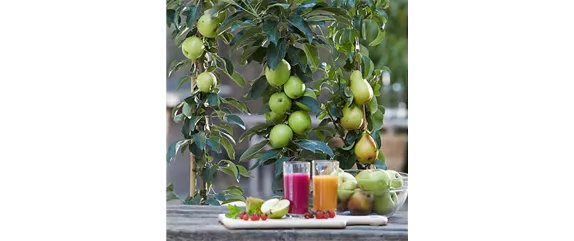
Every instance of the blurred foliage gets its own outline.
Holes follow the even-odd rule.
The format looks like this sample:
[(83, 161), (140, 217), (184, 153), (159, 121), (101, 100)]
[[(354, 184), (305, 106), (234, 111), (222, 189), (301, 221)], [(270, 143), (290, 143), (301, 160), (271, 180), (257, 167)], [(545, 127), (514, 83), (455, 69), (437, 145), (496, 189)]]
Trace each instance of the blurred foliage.
[[(408, 106), (408, 0), (396, 0), (392, 2), (387, 10), (388, 16), (388, 21), (385, 27), (386, 33), (385, 39), (378, 46), (368, 46), (369, 40), (361, 40), (361, 44), (365, 46), (369, 52), (369, 56), (374, 63), (377, 69), (387, 66), (391, 71), (391, 83), (401, 83), (403, 88), (404, 96), (404, 101)], [(369, 37), (374, 38), (377, 34), (377, 26), (373, 24), (368, 24)], [(382, 104), (388, 105), (387, 102)]]

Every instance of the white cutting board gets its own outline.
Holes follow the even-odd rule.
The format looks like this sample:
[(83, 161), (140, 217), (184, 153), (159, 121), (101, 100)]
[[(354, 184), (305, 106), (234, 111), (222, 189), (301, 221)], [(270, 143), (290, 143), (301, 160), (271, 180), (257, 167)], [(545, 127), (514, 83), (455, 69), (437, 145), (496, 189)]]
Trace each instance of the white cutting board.
[(219, 221), (226, 227), (230, 229), (268, 229), (291, 228), (319, 228), (323, 229), (328, 228), (344, 228), (349, 225), (372, 225), (377, 226), (386, 224), (388, 220), (385, 216), (374, 215), (362, 216), (355, 216), (339, 215), (334, 218), (326, 219), (311, 219), (293, 218), (271, 219), (255, 221), (248, 220), (234, 219), (227, 218), (224, 214), (219, 214), (218, 217)]

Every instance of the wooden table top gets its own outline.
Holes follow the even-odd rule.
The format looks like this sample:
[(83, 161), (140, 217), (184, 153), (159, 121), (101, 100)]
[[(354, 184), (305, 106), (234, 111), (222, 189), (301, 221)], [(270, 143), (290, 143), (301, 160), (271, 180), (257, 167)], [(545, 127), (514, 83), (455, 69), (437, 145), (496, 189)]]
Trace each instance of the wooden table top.
[(204, 206), (188, 205), (167, 205), (166, 210), (166, 218), (167, 240), (176, 240), (180, 241), (195, 240), (279, 240), (312, 240), (316, 241), (323, 240), (343, 240), (347, 241), (352, 240), (359, 241), (380, 240), (408, 240), (408, 205), (406, 202), (402, 209), (396, 212), (394, 216), (390, 218), (386, 226), (349, 226), (344, 229), (262, 229), (230, 230), (226, 228), (218, 222), (217, 216), (218, 214), (227, 212), (227, 207)]

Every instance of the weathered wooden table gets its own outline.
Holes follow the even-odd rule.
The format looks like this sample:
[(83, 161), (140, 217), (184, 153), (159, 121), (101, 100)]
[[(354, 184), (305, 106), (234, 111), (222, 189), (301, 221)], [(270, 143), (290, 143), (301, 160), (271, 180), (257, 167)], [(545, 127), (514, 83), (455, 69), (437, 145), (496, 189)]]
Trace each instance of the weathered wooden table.
[(166, 218), (167, 240), (176, 240), (180, 241), (195, 240), (274, 240), (346, 240), (366, 241), (371, 240), (408, 240), (408, 202), (394, 216), (390, 218), (386, 226), (349, 226), (344, 229), (259, 229), (237, 230), (229, 230), (219, 223), (217, 217), (218, 214), (227, 212), (227, 207), (200, 206), (190, 205), (168, 205), (166, 208)]

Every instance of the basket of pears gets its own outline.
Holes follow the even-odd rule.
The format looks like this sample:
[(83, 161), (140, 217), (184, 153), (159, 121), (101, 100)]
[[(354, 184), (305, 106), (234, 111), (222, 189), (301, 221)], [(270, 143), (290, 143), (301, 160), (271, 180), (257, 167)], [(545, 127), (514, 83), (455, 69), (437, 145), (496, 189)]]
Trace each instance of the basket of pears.
[(339, 178), (338, 187), (338, 205), (337, 210), (340, 212), (348, 212), (352, 215), (363, 215), (376, 214), (391, 217), (395, 212), (401, 208), (407, 198), (408, 178), (408, 174), (398, 172), (393, 170), (371, 169), (362, 170), (355, 175), (353, 175), (339, 168), (335, 171)]

